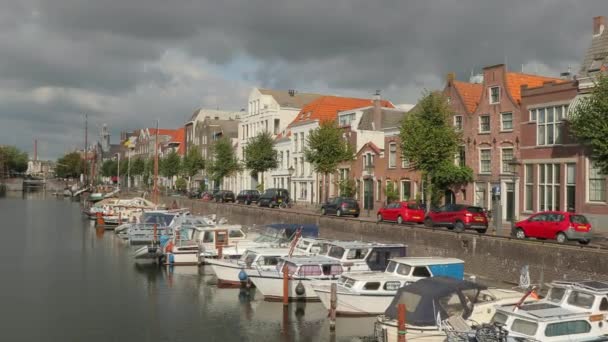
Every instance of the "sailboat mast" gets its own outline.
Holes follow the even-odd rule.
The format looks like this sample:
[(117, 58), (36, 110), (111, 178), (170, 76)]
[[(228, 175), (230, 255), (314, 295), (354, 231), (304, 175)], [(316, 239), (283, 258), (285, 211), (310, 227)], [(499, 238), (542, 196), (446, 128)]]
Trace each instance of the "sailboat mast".
[(155, 144), (154, 165), (154, 181), (153, 190), (154, 202), (158, 204), (158, 150), (158, 137), (159, 123), (158, 119), (156, 123), (155, 140)]
[(84, 160), (84, 170), (83, 174), (84, 174), (83, 180), (85, 188), (88, 184), (87, 176), (88, 170), (88, 114), (85, 114), (85, 139)]

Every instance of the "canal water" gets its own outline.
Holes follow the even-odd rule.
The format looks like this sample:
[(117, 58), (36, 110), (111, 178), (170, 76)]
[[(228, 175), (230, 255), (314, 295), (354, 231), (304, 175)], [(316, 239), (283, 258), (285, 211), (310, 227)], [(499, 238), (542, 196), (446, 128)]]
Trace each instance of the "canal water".
[(218, 288), (212, 271), (202, 266), (166, 268), (153, 265), (136, 265), (132, 258), (132, 248), (110, 231), (96, 230), (92, 223), (81, 215), (79, 203), (67, 199), (44, 196), (41, 192), (0, 198), (0, 214), (2, 233), (0, 255), (1, 341), (218, 341), (350, 341), (371, 340), (365, 337), (373, 333), (373, 318), (337, 318), (337, 334), (330, 334), (326, 311), (320, 303), (293, 303), (284, 311), (281, 303), (265, 302), (255, 290)]

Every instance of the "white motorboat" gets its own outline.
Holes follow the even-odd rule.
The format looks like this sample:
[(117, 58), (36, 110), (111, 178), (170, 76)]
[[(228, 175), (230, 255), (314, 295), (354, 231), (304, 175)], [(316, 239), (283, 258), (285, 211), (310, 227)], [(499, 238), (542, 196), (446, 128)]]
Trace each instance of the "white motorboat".
[[(253, 268), (265, 271), (274, 270), (280, 258), (289, 255), (291, 249), (286, 247), (275, 248), (271, 247), (248, 248), (242, 255), (240, 259), (227, 259), (207, 258), (203, 260), (206, 264), (210, 265), (220, 283), (227, 285), (240, 285), (248, 281), (247, 275), (245, 271), (246, 268)], [(297, 242), (293, 250), (293, 255), (313, 255), (319, 252), (326, 240), (313, 239), (307, 238), (300, 238)]]
[(164, 248), (165, 256), (165, 263), (172, 266), (189, 265), (199, 265), (199, 245), (197, 241), (191, 239), (195, 228), (187, 226), (180, 226), (175, 228), (173, 236)]
[(302, 301), (318, 301), (319, 299), (315, 292), (310, 286), (310, 281), (317, 279), (336, 280), (343, 271), (340, 261), (326, 256), (292, 256), (281, 258), (274, 270), (250, 269), (245, 269), (247, 276), (260, 293), (264, 296), (266, 301), (281, 300), (283, 296), (284, 271), (287, 271), (288, 283), (288, 299)]
[[(397, 312), (399, 304), (405, 304), (406, 312), (406, 335), (408, 340), (423, 341), (445, 341), (447, 336), (444, 325), (449, 319), (458, 318), (467, 326), (489, 322), (493, 315), (498, 305), (515, 304), (519, 302), (524, 298), (524, 294), (518, 291), (501, 289), (489, 289), (483, 285), (468, 281), (445, 277), (430, 277), (410, 284), (400, 289), (383, 315), (377, 317), (374, 332), (377, 341), (384, 342), (398, 342), (398, 327)], [(534, 300), (528, 297), (528, 301)]]
[[(336, 314), (341, 315), (378, 315), (384, 312), (390, 304), (399, 288), (421, 279), (437, 276), (446, 276), (462, 280), (464, 276), (464, 261), (454, 258), (432, 257), (406, 257), (391, 259), (384, 272), (349, 272), (343, 273), (337, 283), (337, 303)], [(312, 282), (311, 286), (315, 291), (326, 308), (330, 309), (331, 289), (331, 283), (323, 282)]]

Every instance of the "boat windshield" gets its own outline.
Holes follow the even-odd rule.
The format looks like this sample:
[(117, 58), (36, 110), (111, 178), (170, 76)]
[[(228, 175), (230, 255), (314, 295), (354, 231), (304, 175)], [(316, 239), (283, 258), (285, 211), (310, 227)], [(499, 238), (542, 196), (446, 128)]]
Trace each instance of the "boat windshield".
[(254, 262), (256, 257), (256, 253), (251, 251), (247, 251), (241, 256), (240, 260), (245, 263), (245, 264), (250, 265)]
[(279, 257), (277, 256), (265, 256), (258, 258), (257, 264), (261, 266), (276, 266), (279, 262)]
[(568, 298), (568, 304), (582, 308), (586, 309), (590, 309), (592, 306), (594, 302), (595, 297), (594, 295), (578, 291), (572, 291)]
[(386, 268), (385, 272), (389, 273), (393, 273), (394, 272), (396, 267), (397, 267), (397, 263), (393, 261), (390, 261)]
[(344, 285), (343, 283), (344, 287), (348, 288), (352, 288), (352, 287), (355, 283), (355, 279), (345, 278)]
[(305, 240), (301, 240), (297, 242), (296, 248), (299, 250), (303, 251), (307, 251), (309, 246), (310, 246), (311, 242)]
[(503, 313), (499, 312), (496, 312), (492, 318), (490, 323), (494, 323), (505, 324), (508, 318), (508, 316)]
[(560, 303), (563, 298), (565, 294), (566, 290), (565, 288), (557, 287), (552, 287), (549, 291), (546, 298), (550, 301), (556, 303)]
[(400, 264), (397, 266), (397, 270), (396, 273), (400, 275), (408, 276), (409, 275), (411, 270), (411, 266), (404, 264)]
[(337, 246), (331, 246), (327, 255), (330, 257), (338, 259), (342, 259), (343, 255), (344, 257), (345, 250), (344, 248)]
[(535, 335), (538, 328), (538, 324), (535, 322), (519, 319), (515, 319), (512, 324), (510, 329), (514, 332), (523, 334), (529, 336), (533, 336)]

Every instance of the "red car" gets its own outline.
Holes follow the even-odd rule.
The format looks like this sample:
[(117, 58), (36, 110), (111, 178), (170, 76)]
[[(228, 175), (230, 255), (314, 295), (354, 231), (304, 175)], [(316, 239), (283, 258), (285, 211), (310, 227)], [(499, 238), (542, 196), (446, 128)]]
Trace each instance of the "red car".
[(459, 204), (449, 204), (442, 207), (430, 211), (424, 221), (425, 225), (430, 227), (439, 226), (449, 227), (449, 229), (453, 229), (457, 232), (461, 232), (467, 229), (474, 229), (481, 234), (485, 233), (488, 227), (488, 220), (483, 208), (474, 206)]
[(569, 212), (553, 211), (547, 211), (534, 214), (527, 219), (517, 222), (514, 227), (513, 235), (520, 239), (531, 237), (542, 239), (555, 239), (558, 243), (563, 243), (569, 240), (576, 240), (581, 244), (588, 244), (592, 238), (591, 229), (591, 225), (588, 221), (585, 216)]
[(377, 214), (377, 218), (378, 222), (385, 221), (395, 221), (399, 224), (406, 222), (419, 223), (423, 223), (425, 213), (416, 202), (395, 202), (397, 203), (392, 203), (378, 210)]

